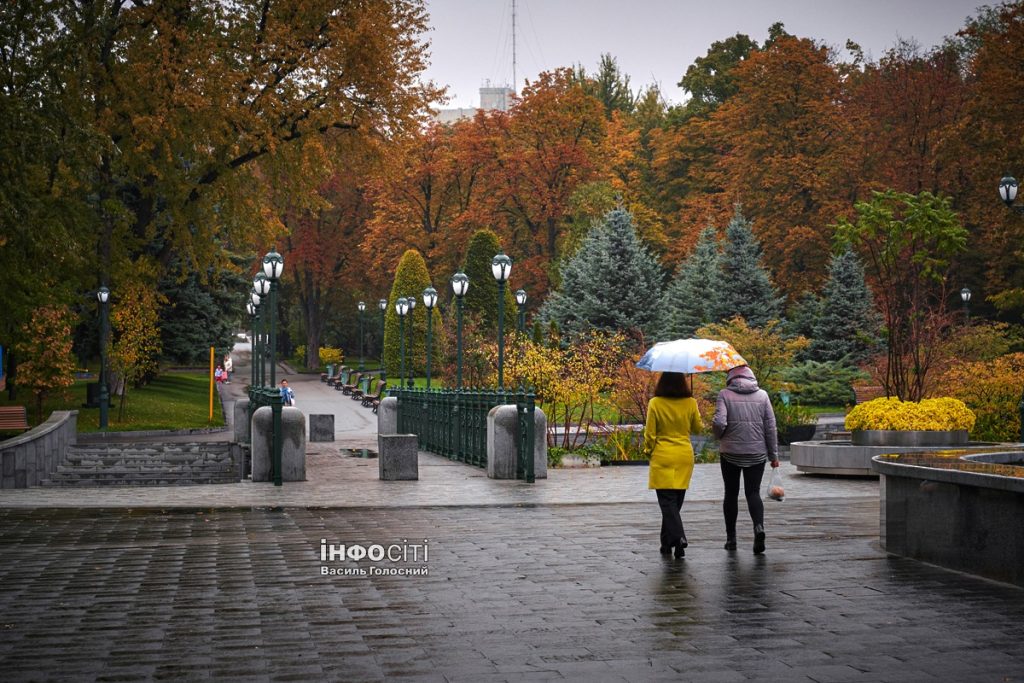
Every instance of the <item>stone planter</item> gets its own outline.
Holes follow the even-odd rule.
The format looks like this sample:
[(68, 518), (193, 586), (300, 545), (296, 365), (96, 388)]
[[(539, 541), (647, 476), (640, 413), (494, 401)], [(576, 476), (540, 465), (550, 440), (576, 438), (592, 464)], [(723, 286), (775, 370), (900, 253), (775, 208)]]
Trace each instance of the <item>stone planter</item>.
[(967, 430), (945, 431), (908, 431), (886, 430), (854, 430), (851, 434), (852, 443), (856, 446), (884, 446), (907, 447), (950, 447), (966, 445), (968, 441), (968, 434)]

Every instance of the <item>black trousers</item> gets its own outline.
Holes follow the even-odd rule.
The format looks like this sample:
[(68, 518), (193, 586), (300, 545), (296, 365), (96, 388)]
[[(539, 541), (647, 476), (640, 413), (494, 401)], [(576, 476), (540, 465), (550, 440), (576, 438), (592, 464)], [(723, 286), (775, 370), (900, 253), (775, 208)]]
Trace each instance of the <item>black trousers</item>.
[(662, 514), (662, 520), (660, 538), (662, 548), (671, 548), (687, 542), (681, 516), (681, 510), (687, 489), (656, 489), (658, 504)]
[(740, 479), (742, 474), (744, 492), (750, 517), (754, 525), (763, 525), (764, 515), (764, 509), (760, 494), (760, 487), (766, 463), (745, 467), (740, 467), (721, 459), (720, 464), (725, 488), (723, 506), (727, 538), (736, 539), (736, 525), (738, 513), (738, 497), (740, 486)]

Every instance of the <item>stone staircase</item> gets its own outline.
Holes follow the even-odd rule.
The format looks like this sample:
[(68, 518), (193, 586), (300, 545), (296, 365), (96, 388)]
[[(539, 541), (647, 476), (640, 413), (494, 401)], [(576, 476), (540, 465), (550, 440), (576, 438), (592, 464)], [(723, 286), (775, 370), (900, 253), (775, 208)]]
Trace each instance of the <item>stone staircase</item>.
[(64, 461), (49, 478), (40, 482), (40, 486), (51, 487), (144, 486), (162, 486), (235, 483), (239, 481), (238, 447), (229, 442), (196, 442), (192, 443), (150, 443), (128, 444), (116, 443), (68, 446)]

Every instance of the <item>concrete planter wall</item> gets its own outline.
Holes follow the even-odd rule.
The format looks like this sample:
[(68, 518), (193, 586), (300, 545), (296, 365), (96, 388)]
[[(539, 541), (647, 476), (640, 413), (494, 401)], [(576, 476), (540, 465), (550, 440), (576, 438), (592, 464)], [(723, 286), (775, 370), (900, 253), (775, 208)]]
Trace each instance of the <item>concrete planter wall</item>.
[[(927, 458), (915, 453), (908, 462), (900, 462), (900, 457), (877, 456), (871, 464), (880, 475), (880, 538), (882, 547), (889, 553), (1018, 585), (1024, 587), (1024, 538), (1018, 520), (1024, 519), (1024, 476), (1005, 476), (999, 473), (1009, 468), (1024, 475), (1024, 453), (1007, 451), (1003, 453), (990, 453), (960, 456), (969, 470), (956, 469), (957, 463), (950, 463), (948, 457), (938, 466), (929, 466)], [(993, 463), (991, 468), (984, 467), (981, 462)]]
[(854, 430), (851, 434), (852, 444), (858, 446), (931, 447), (961, 446), (968, 444), (968, 432), (964, 430), (948, 431), (898, 430)]
[(77, 433), (77, 411), (54, 411), (46, 421), (25, 433), (7, 440), (0, 442), (0, 488), (7, 489), (35, 487), (51, 475), (63, 461), (68, 447), (76, 443)]

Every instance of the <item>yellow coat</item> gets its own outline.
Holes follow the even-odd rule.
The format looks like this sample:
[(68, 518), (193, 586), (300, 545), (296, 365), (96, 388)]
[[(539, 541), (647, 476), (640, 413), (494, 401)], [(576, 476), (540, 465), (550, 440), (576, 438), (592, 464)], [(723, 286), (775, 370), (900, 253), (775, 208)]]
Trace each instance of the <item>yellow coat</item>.
[(688, 489), (694, 465), (694, 454), (689, 435), (703, 429), (695, 398), (677, 398), (655, 397), (649, 401), (646, 425), (644, 431), (644, 450), (650, 454), (649, 489)]

